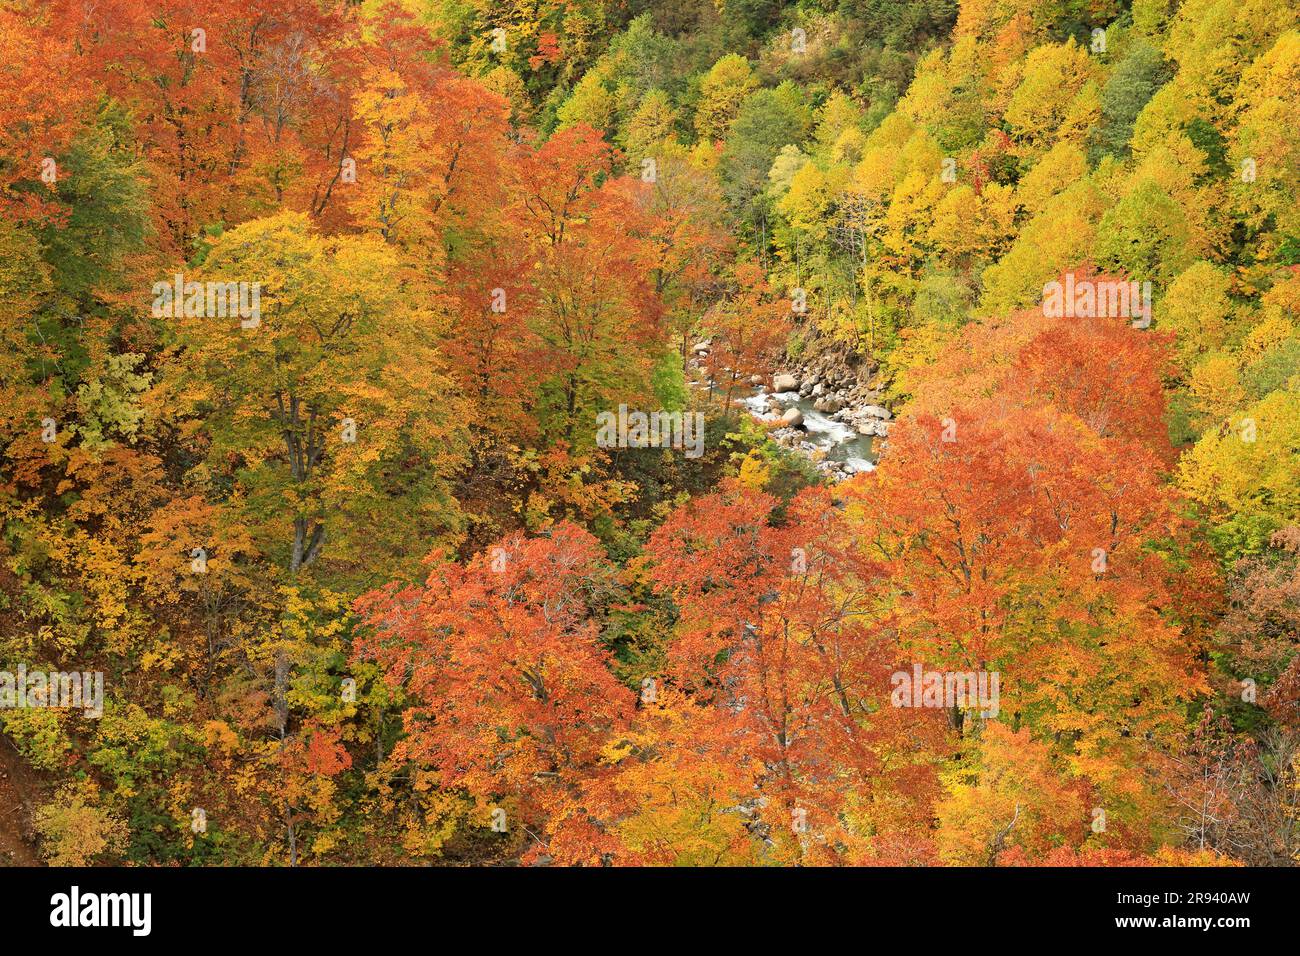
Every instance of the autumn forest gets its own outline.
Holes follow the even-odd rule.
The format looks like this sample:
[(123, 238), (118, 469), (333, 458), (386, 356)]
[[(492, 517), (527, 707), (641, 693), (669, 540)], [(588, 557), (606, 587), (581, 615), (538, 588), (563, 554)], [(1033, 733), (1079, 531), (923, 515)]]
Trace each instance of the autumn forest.
[(2, 0), (0, 36), (0, 866), (538, 866), (1281, 867), (1300, 861), (1300, 10), (1283, 0)]

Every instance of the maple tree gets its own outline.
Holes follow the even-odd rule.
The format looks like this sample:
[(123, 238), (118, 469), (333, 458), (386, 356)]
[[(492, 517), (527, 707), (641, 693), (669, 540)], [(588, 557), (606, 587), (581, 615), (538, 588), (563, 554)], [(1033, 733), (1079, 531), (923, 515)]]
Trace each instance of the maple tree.
[[(431, 567), (425, 589), (388, 589), (365, 599), (359, 608), (374, 634), (358, 644), (358, 653), (376, 658), (389, 682), (402, 684), (415, 703), (403, 716), (407, 732), (394, 757), (435, 766), (441, 786), (464, 789), (481, 801), (507, 800), (506, 810), (549, 833), (559, 826), (590, 828), (576, 797), (582, 777), (595, 769), (607, 737), (627, 722), (633, 694), (616, 680), (607, 668), (595, 613), (611, 596), (610, 574), (591, 535), (574, 526), (559, 523), (539, 539), (507, 538), (463, 566), (444, 561)], [(546, 850), (545, 842), (529, 848), (529, 856)]]
[(883, 828), (915, 829), (931, 772), (924, 762), (893, 755), (902, 736), (925, 734), (907, 714), (882, 705), (897, 652), (886, 630), (874, 628), (862, 610), (875, 569), (861, 563), (846, 544), (848, 527), (823, 494), (806, 492), (793, 502), (783, 521), (774, 521), (775, 498), (737, 488), (704, 498), (670, 518), (647, 543), (655, 582), (673, 596), (682, 616), (667, 655), (669, 680), (721, 711), (694, 747), (721, 748), (716, 763), (744, 760), (759, 798), (745, 802), (753, 824), (762, 820), (775, 844), (770, 852), (778, 859), (828, 861), (837, 857), (862, 860), (872, 852), (865, 835)]

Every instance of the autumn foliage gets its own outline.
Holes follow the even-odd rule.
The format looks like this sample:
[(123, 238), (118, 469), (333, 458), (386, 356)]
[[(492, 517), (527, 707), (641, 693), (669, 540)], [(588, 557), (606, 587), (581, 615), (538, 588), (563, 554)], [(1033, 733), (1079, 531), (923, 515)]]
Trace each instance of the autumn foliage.
[[(285, 0), (15, 0), (0, 5), (0, 733), (34, 799), (0, 822), (34, 860), (77, 865), (801, 865), (982, 866), (1281, 865), (1300, 859), (1300, 204), (1300, 21), (1293, 6), (1261, 0), (1086, 3), (806, 4)], [(102, 714), (9, 693), (18, 670), (101, 675)], [(1046, 309), (1050, 284), (1146, 288), (1148, 314)], [(699, 443), (603, 440), (598, 417), (621, 409), (699, 425)], [(801, 425), (749, 414), (779, 377), (796, 381)]]

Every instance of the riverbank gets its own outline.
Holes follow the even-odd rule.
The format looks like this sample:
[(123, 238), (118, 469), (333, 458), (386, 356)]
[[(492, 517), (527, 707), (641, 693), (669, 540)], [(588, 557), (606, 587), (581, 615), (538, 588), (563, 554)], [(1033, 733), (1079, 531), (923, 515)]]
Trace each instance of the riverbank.
[[(790, 362), (785, 369), (765, 377), (753, 376), (748, 394), (739, 400), (756, 419), (776, 426), (770, 432), (771, 439), (807, 457), (832, 480), (844, 480), (856, 474), (873, 471), (881, 454), (885, 452), (893, 416), (884, 399), (875, 367), (864, 363), (851, 364), (842, 353), (827, 349), (803, 363)], [(709, 383), (709, 342), (703, 341), (694, 346), (691, 362), (706, 388)]]

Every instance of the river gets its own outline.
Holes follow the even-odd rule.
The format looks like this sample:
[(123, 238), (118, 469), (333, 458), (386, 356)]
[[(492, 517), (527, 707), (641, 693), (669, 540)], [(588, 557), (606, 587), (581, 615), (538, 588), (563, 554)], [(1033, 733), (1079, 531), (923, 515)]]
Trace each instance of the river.
[(853, 472), (873, 470), (878, 456), (873, 451), (873, 437), (860, 435), (855, 428), (814, 409), (814, 399), (804, 399), (796, 392), (784, 392), (769, 394), (762, 386), (754, 388), (752, 396), (741, 401), (756, 418), (769, 422), (778, 419), (790, 408), (797, 408), (803, 416), (803, 426), (806, 432), (801, 442), (805, 453), (822, 452), (827, 460), (842, 462)]

